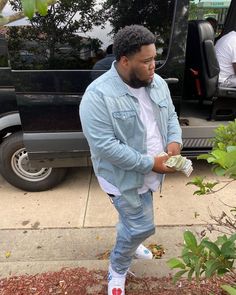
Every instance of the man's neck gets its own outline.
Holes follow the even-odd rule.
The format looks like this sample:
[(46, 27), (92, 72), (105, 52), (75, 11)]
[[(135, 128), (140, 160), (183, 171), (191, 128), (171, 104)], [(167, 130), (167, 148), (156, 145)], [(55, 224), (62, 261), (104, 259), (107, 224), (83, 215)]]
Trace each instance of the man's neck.
[(120, 65), (119, 62), (115, 62), (114, 65), (120, 77), (123, 81), (125, 83), (129, 85), (129, 80), (127, 74), (124, 70)]

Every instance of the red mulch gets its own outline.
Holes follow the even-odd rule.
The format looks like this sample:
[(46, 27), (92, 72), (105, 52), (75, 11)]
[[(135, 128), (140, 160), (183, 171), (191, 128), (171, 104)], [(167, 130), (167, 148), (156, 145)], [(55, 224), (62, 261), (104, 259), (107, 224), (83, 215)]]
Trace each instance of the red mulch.
[[(55, 295), (59, 294), (70, 295), (75, 295), (98, 294), (103, 295), (107, 294), (107, 273), (103, 271), (89, 271), (84, 268), (66, 269), (56, 272), (50, 272), (34, 275), (28, 275), (11, 277), (0, 280), (0, 295)], [(236, 276), (226, 276), (222, 278), (216, 278), (206, 281), (207, 280), (202, 280), (200, 285), (183, 279), (174, 286), (170, 277), (159, 278), (137, 278), (129, 275), (127, 278), (126, 289), (126, 295), (210, 295), (208, 294), (221, 295), (226, 294), (221, 290), (220, 285), (227, 283), (232, 285), (236, 285)]]

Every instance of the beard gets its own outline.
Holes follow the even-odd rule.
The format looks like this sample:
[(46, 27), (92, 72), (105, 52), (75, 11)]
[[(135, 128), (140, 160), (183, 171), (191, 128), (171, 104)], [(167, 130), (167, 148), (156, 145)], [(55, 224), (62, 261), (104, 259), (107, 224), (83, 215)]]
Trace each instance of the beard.
[(152, 80), (141, 80), (139, 79), (134, 71), (133, 70), (130, 74), (129, 80), (125, 82), (130, 86), (130, 87), (135, 88), (147, 87), (148, 86), (151, 84)]

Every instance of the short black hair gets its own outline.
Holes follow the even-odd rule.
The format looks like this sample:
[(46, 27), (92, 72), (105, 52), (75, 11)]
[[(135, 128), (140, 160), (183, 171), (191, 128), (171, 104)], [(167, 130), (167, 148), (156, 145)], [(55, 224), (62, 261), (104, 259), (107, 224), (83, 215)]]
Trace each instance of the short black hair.
[(139, 25), (129, 25), (131, 26), (126, 26), (123, 28), (119, 30), (114, 39), (113, 48), (113, 52), (115, 55), (116, 60), (119, 61), (122, 56), (129, 56), (134, 54), (140, 51), (142, 46), (145, 45), (155, 44), (156, 39), (153, 33), (143, 26)]
[(207, 17), (205, 20), (209, 22), (211, 22), (215, 24), (219, 23), (218, 22), (215, 18), (211, 17)]
[(207, 17), (205, 20), (209, 22), (212, 26), (215, 32), (216, 32), (217, 28), (218, 22), (215, 18), (211, 17)]
[(113, 44), (111, 44), (107, 47), (106, 52), (106, 54), (112, 54), (113, 52)]

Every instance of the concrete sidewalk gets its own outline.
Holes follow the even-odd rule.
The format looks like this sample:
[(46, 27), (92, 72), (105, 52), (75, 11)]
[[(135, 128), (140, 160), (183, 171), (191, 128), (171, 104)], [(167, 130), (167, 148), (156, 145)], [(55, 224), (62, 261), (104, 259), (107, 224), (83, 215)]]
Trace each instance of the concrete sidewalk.
[[(97, 259), (97, 255), (111, 248), (115, 238), (115, 225), (117, 221), (117, 214), (105, 193), (100, 190), (91, 168), (77, 168), (70, 171), (65, 181), (59, 186), (47, 192), (31, 193), (21, 191), (11, 186), (0, 177), (0, 246), (0, 277), (17, 274), (34, 273), (52, 270), (57, 270), (65, 266), (85, 266), (89, 268), (107, 269), (108, 260), (102, 261)], [(183, 231), (187, 228), (199, 233), (204, 229), (207, 222), (211, 222), (209, 215), (209, 209), (216, 215), (220, 214), (224, 208), (222, 202), (234, 205), (236, 196), (235, 183), (230, 184), (223, 190), (209, 196), (192, 196), (196, 188), (192, 186), (185, 186), (195, 175), (206, 175), (210, 179), (220, 179), (213, 176), (208, 165), (204, 162), (194, 161), (194, 172), (189, 179), (180, 173), (166, 177), (162, 193), (154, 193), (154, 200), (155, 222), (157, 226), (157, 233), (146, 241), (146, 246), (150, 243), (162, 244), (166, 251), (163, 259), (146, 262), (134, 261), (132, 269), (138, 275), (153, 275), (162, 276), (168, 274), (169, 270), (166, 266), (166, 260), (180, 253), (183, 236)], [(221, 183), (217, 188), (222, 187), (225, 183)]]

